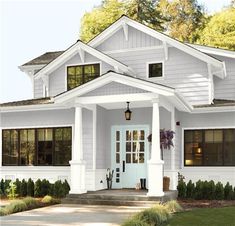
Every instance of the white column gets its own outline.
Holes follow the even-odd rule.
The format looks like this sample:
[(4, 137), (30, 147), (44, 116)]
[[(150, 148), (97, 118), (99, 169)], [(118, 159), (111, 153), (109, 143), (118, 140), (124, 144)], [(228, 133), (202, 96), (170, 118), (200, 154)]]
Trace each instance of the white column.
[(95, 104), (93, 111), (93, 168), (92, 166), (93, 170), (96, 170), (96, 154), (97, 146), (96, 148), (97, 144), (96, 146), (97, 142), (96, 143), (97, 130), (97, 107)]
[(161, 159), (160, 138), (160, 128), (159, 109), (159, 105), (157, 100), (156, 99), (153, 103), (152, 114), (152, 143), (151, 158), (148, 162), (148, 191), (147, 195), (150, 196), (156, 196), (161, 197), (159, 196), (164, 196), (163, 187), (163, 166), (164, 162)]
[(75, 107), (75, 120), (73, 132), (72, 154), (72, 160), (70, 161), (71, 177), (71, 188), (69, 193), (72, 194), (78, 194), (85, 193), (87, 192), (85, 186), (85, 162), (83, 159), (83, 139), (82, 132), (83, 134), (82, 127), (83, 129), (82, 122), (82, 107)]
[[(175, 148), (175, 135), (174, 133), (173, 144), (174, 146), (172, 147), (171, 148), (171, 173), (172, 175), (170, 183), (170, 189), (172, 190), (176, 190), (177, 188), (177, 175), (178, 177), (175, 167), (175, 157), (176, 153), (174, 152), (176, 152)], [(175, 112), (175, 108), (173, 108), (171, 112), (171, 130), (175, 132), (176, 132), (176, 127)]]

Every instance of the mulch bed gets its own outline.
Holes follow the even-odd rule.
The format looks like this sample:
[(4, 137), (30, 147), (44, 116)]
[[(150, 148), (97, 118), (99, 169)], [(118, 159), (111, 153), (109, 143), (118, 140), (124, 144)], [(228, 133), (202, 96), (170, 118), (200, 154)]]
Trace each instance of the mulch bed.
[(178, 199), (179, 204), (186, 210), (190, 210), (196, 208), (215, 208), (231, 206), (235, 206), (235, 200), (196, 200), (182, 199)]

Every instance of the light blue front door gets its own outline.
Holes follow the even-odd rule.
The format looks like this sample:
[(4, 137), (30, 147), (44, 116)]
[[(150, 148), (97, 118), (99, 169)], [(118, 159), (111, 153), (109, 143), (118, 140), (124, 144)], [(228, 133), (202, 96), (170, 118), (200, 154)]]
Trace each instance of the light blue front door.
[(149, 152), (148, 149), (149, 145), (147, 141), (147, 137), (149, 134), (149, 127), (145, 125), (140, 125), (136, 126), (112, 126), (112, 169), (114, 170), (113, 187), (116, 188), (135, 188), (136, 184), (140, 182), (140, 178), (147, 178), (147, 161)]

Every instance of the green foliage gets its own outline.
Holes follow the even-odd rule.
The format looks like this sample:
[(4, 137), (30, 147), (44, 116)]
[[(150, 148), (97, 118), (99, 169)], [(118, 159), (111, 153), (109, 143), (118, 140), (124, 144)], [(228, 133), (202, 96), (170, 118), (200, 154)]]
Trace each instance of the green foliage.
[(16, 186), (14, 182), (12, 180), (9, 185), (9, 188), (5, 191), (7, 191), (7, 197), (10, 199), (15, 199), (18, 195), (16, 193)]
[(21, 181), (17, 178), (15, 182), (16, 188), (16, 194), (20, 195), (21, 193)]
[(200, 199), (198, 200), (203, 199), (203, 187), (204, 189), (203, 182), (200, 180), (196, 182), (195, 191), (195, 199)]
[(224, 191), (223, 184), (220, 182), (218, 182), (215, 186), (215, 199), (218, 200), (223, 200), (224, 198)]
[(48, 180), (44, 179), (43, 179), (41, 183), (41, 196), (44, 196), (49, 194), (50, 192), (50, 184)]
[(226, 49), (235, 50), (235, 8), (231, 7), (229, 8), (217, 13), (211, 17), (209, 21), (206, 25), (202, 32), (199, 40), (198, 41), (199, 44), (207, 45)]
[(42, 183), (40, 179), (39, 179), (35, 182), (34, 191), (34, 196), (37, 197), (41, 197), (42, 196), (41, 193), (42, 195), (41, 189), (41, 185)]
[(127, 1), (113, 0), (104, 0), (100, 6), (94, 7), (91, 12), (85, 13), (81, 21), (80, 36), (83, 41), (87, 42), (107, 28), (110, 25), (118, 19), (124, 14), (135, 20), (153, 28), (161, 31), (163, 30), (162, 23), (163, 21), (159, 12), (156, 7), (156, 2), (148, 0), (131, 0)]
[(47, 204), (57, 204), (61, 202), (57, 199), (55, 199), (51, 196), (47, 195), (46, 196), (45, 195), (41, 201), (42, 203)]
[(195, 188), (194, 182), (193, 184), (191, 180), (187, 183), (186, 192), (186, 197), (189, 198), (194, 198), (194, 194)]
[(5, 180), (3, 184), (4, 188), (3, 189), (5, 197), (6, 195), (7, 197), (7, 189), (9, 188), (11, 180)]
[(183, 181), (179, 181), (177, 187), (178, 193), (178, 197), (181, 198), (186, 198), (187, 192), (187, 187), (185, 182)]
[(30, 177), (27, 183), (27, 195), (33, 197), (34, 197), (34, 183), (32, 179)]
[(58, 198), (64, 197), (66, 194), (65, 195), (65, 190), (61, 181), (62, 180), (59, 180), (55, 182), (54, 187), (54, 196)]
[(224, 188), (224, 199), (229, 200), (233, 199), (233, 188), (229, 183), (228, 181)]
[(4, 207), (0, 207), (0, 216), (2, 216), (6, 215), (6, 212)]
[(5, 209), (5, 214), (10, 214), (18, 212), (25, 211), (27, 208), (26, 204), (21, 200), (17, 200), (13, 201), (3, 209)]
[(4, 181), (5, 180), (1, 179), (0, 184), (0, 189), (2, 193), (3, 197), (5, 193), (4, 187), (5, 189), (4, 185)]
[(26, 205), (27, 207), (27, 209), (31, 209), (41, 206), (39, 201), (34, 198), (30, 197), (27, 197), (22, 200)]
[(66, 179), (63, 183), (64, 192), (64, 196), (68, 194), (70, 190), (70, 187)]
[(122, 224), (122, 226), (148, 226), (150, 225), (146, 223), (141, 220), (142, 219), (136, 218), (131, 218), (129, 219)]
[(175, 200), (173, 200), (166, 202), (164, 205), (166, 208), (170, 213), (174, 213), (181, 212), (183, 210), (179, 203)]
[(23, 197), (27, 196), (27, 183), (24, 178), (21, 183), (20, 190), (20, 196)]
[(208, 194), (207, 199), (212, 200), (215, 198), (215, 185), (214, 180), (213, 182), (212, 180), (208, 182)]

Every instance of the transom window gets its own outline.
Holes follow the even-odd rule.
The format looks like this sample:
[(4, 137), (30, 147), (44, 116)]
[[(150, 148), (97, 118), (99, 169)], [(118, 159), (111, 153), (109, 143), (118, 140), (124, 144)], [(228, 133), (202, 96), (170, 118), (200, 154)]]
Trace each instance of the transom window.
[(86, 65), (68, 66), (67, 69), (67, 90), (69, 90), (81, 85), (96, 78), (100, 76), (100, 64), (88, 64)]
[(184, 133), (184, 165), (187, 166), (235, 166), (235, 129), (210, 129), (208, 130), (185, 130)]
[(51, 165), (69, 165), (69, 161), (71, 160), (72, 132), (71, 127), (61, 127), (57, 128), (49, 128), (27, 129), (8, 129), (2, 131), (2, 164), (7, 166), (14, 165), (19, 165), (23, 166), (34, 165), (46, 166)]
[(148, 64), (148, 74), (149, 72), (148, 77), (151, 78), (155, 78), (162, 77), (163, 75), (163, 63), (159, 62), (161, 63), (152, 63)]

